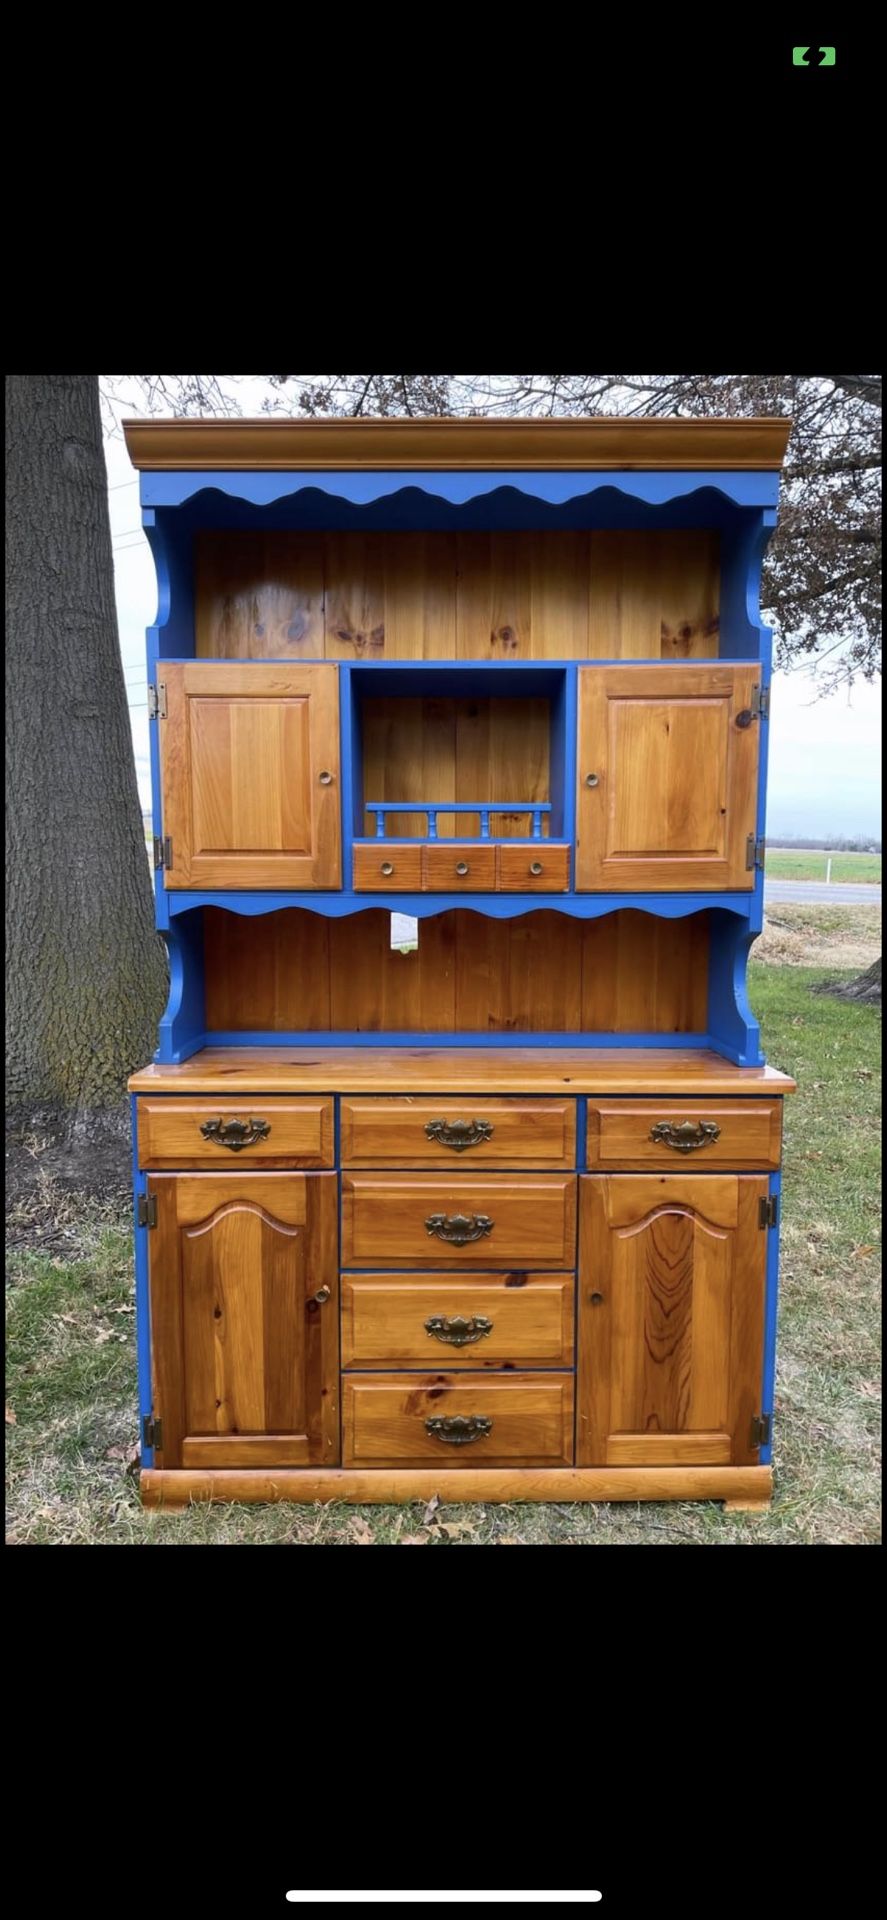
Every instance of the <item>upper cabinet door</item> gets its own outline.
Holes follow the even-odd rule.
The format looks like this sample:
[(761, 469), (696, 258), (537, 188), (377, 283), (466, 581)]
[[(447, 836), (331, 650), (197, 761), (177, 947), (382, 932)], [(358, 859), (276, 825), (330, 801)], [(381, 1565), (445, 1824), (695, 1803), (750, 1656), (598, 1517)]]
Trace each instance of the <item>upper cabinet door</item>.
[(719, 889), (750, 890), (755, 882), (754, 865), (748, 866), (748, 839), (755, 834), (760, 720), (752, 716), (753, 690), (761, 675), (755, 665), (687, 665), (580, 668), (577, 834), (577, 889), (622, 891)]
[(185, 663), (163, 666), (166, 713), (160, 720), (163, 832), (171, 841), (171, 858), (164, 867), (165, 886), (171, 889), (261, 888), (266, 889), (331, 888), (341, 885), (338, 694), (337, 669), (330, 665), (289, 666)]

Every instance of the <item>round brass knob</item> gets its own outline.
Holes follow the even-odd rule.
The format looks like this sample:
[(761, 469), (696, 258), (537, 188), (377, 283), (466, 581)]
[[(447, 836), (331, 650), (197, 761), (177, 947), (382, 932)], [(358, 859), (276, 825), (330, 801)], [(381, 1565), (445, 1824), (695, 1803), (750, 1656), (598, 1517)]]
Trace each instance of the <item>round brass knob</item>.
[(600, 1292), (595, 1291), (590, 1294), (590, 1301), (592, 1305), (598, 1305), (603, 1303), (604, 1295)]
[(538, 876), (542, 874), (543, 870), (543, 866), (542, 862), (538, 860), (534, 860), (530, 864), (529, 870), (531, 875)]
[(325, 1304), (331, 1298), (331, 1288), (327, 1285), (323, 1285), (313, 1296), (315, 1302), (319, 1305)]
[(319, 784), (326, 786), (332, 784), (333, 776), (331, 772), (325, 770), (320, 772), (319, 777)]
[(381, 863), (381, 872), (386, 878), (394, 874), (394, 864), (389, 861), (385, 861)]
[(456, 873), (460, 876), (465, 876), (469, 874), (469, 864), (464, 861), (459, 861), (456, 866)]
[(586, 774), (585, 784), (590, 788), (596, 787), (599, 783), (599, 778), (595, 773)]

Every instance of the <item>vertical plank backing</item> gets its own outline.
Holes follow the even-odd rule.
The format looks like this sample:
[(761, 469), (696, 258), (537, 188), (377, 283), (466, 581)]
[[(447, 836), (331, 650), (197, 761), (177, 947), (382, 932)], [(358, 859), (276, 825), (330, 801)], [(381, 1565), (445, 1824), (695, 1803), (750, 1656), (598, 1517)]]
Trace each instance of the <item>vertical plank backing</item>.
[(456, 539), (448, 532), (390, 532), (379, 537), (384, 541), (384, 652), (388, 659), (453, 659), (456, 653)]
[(328, 660), (371, 660), (385, 655), (385, 550), (380, 534), (328, 533), (323, 536), (325, 592), (324, 656)]
[(712, 658), (718, 655), (720, 594), (720, 535), (714, 530), (601, 530), (592, 533), (590, 543), (590, 592), (589, 655), (594, 658)]
[(194, 536), (195, 610), (195, 644), (197, 657), (251, 660), (296, 658), (319, 659), (323, 657), (323, 552), (319, 535), (293, 531), (198, 530)]
[(351, 919), (330, 922), (330, 1015), (333, 1030), (363, 1031), (453, 1031), (455, 1018), (454, 914), (441, 915), (421, 922), (418, 951), (405, 955), (390, 947), (390, 914), (384, 909), (372, 909), (361, 916), (359, 944)]

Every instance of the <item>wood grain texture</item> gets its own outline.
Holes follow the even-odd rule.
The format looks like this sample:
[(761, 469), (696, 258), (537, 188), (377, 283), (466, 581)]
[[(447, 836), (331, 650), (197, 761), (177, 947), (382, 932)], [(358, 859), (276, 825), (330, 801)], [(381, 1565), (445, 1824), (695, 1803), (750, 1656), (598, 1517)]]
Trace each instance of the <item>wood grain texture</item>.
[[(324, 1168), (333, 1166), (333, 1099), (316, 1096), (299, 1099), (269, 1099), (248, 1105), (222, 1100), (141, 1099), (137, 1104), (137, 1140), (140, 1167), (152, 1170), (197, 1168), (218, 1170), (258, 1165), (266, 1168), (284, 1165)], [(234, 1151), (216, 1138), (203, 1136), (202, 1125), (217, 1118), (225, 1122), (254, 1120), (268, 1125), (268, 1135)]]
[(616, 1093), (660, 1095), (791, 1094), (797, 1082), (771, 1066), (740, 1068), (706, 1048), (539, 1047), (477, 1048), (391, 1047), (244, 1046), (203, 1048), (179, 1065), (149, 1064), (129, 1078), (130, 1092), (229, 1093), (347, 1092), (384, 1093), (393, 1089), (425, 1093), (482, 1094), (492, 1091), (543, 1094)]
[(720, 533), (709, 530), (605, 530), (593, 532), (590, 537), (591, 580), (588, 657), (606, 659), (717, 658), (719, 647), (720, 570)]
[[(342, 1167), (448, 1167), (452, 1168), (528, 1166), (571, 1169), (575, 1166), (576, 1130), (575, 1101), (562, 1099), (479, 1098), (464, 1106), (446, 1100), (403, 1096), (364, 1098), (345, 1096), (340, 1105), (340, 1151)], [(441, 1120), (450, 1131), (481, 1121), (490, 1135), (454, 1150), (438, 1137), (429, 1137), (425, 1128)]]
[(708, 1463), (752, 1464), (757, 1456), (750, 1444), (751, 1418), (760, 1411), (767, 1235), (759, 1226), (758, 1207), (767, 1190), (767, 1178), (716, 1174), (588, 1175), (580, 1180), (579, 1366), (577, 1462), (582, 1465), (623, 1464), (628, 1456), (639, 1464), (660, 1464), (664, 1442), (671, 1464), (681, 1463), (685, 1435), (690, 1461), (700, 1464), (704, 1446)]
[[(620, 1101), (590, 1103), (588, 1111), (587, 1161), (590, 1168), (605, 1171), (632, 1171), (657, 1167), (671, 1171), (687, 1168), (778, 1169), (781, 1160), (782, 1106), (781, 1100), (695, 1103), (666, 1101)], [(719, 1129), (718, 1137), (686, 1152), (650, 1136), (653, 1129), (660, 1121), (673, 1126), (712, 1124)]]
[[(437, 1175), (356, 1172), (342, 1175), (342, 1265), (349, 1267), (385, 1267), (470, 1268), (494, 1262), (503, 1266), (568, 1268), (575, 1265), (576, 1176), (525, 1172), (519, 1177), (493, 1174), (479, 1175), (461, 1171)], [(426, 1221), (433, 1216), (457, 1217), (486, 1216), (494, 1223), (489, 1231), (460, 1247), (426, 1228)]]
[(163, 871), (167, 889), (245, 887), (332, 887), (340, 885), (338, 684), (331, 667), (164, 663), (167, 715), (160, 722), (163, 831), (173, 842), (173, 864)]
[(759, 667), (750, 666), (582, 668), (579, 673), (579, 740), (577, 838), (577, 886), (580, 890), (721, 888), (750, 891), (756, 874), (747, 865), (747, 838), (755, 832), (759, 733), (757, 721), (742, 729), (735, 724), (741, 710), (750, 709)]
[(466, 843), (458, 846), (426, 846), (423, 851), (423, 888), (428, 891), (495, 891), (497, 876), (497, 849), (489, 844)]
[(324, 654), (324, 536), (299, 531), (207, 529), (194, 534), (195, 651), (198, 657), (249, 660), (322, 659)]
[(530, 841), (520, 846), (502, 846), (497, 849), (497, 889), (506, 892), (516, 891), (530, 893), (566, 892), (569, 888), (570, 850), (567, 845), (555, 845)]
[[(352, 1374), (343, 1376), (343, 1461), (346, 1466), (396, 1466), (421, 1465), (444, 1457), (448, 1470), (471, 1469), (485, 1459), (491, 1466), (523, 1463), (529, 1466), (573, 1464), (573, 1374), (518, 1374), (477, 1377), (443, 1372), (412, 1375)], [(427, 1418), (482, 1415), (493, 1420), (490, 1432), (467, 1444), (454, 1446), (426, 1431)]]
[[(550, 800), (550, 706), (546, 698), (493, 696), (476, 698), (373, 696), (361, 700), (363, 755), (363, 795), (366, 802), (399, 800), (433, 804), (500, 801), (522, 803)], [(425, 838), (427, 829), (425, 814), (406, 811), (388, 817), (388, 830), (392, 837)], [(525, 813), (492, 813), (490, 831), (498, 838), (526, 837), (530, 824)], [(480, 834), (480, 815), (458, 816), (458, 833), (468, 838)], [(440, 811), (437, 833), (443, 840), (457, 833), (457, 816)], [(371, 832), (374, 822), (366, 815), (366, 831)]]
[[(225, 1173), (151, 1175), (147, 1190), (157, 1198), (158, 1221), (148, 1240), (155, 1417), (163, 1423), (162, 1465), (207, 1464), (210, 1455), (221, 1464), (336, 1464), (339, 1449), (337, 1403), (338, 1356), (335, 1174)], [(322, 1286), (330, 1289), (323, 1307), (314, 1297)], [(281, 1441), (275, 1462), (269, 1456), (276, 1437)], [(267, 1443), (256, 1455), (256, 1437)]]
[(297, 1503), (396, 1504), (430, 1500), (499, 1502), (702, 1501), (724, 1500), (726, 1510), (765, 1510), (772, 1494), (773, 1474), (771, 1466), (748, 1467), (475, 1469), (457, 1470), (437, 1466), (415, 1470), (366, 1470), (194, 1471), (142, 1470), (140, 1477), (140, 1495), (145, 1506), (173, 1508), (187, 1506), (192, 1500), (252, 1502), (288, 1501)]
[(411, 892), (423, 890), (423, 851), (420, 845), (386, 844), (355, 847), (353, 851), (353, 891), (371, 891)]
[[(517, 1273), (474, 1273), (470, 1276), (434, 1274), (424, 1272), (342, 1275), (342, 1364), (346, 1367), (429, 1367), (437, 1359), (447, 1372), (503, 1368), (572, 1366), (574, 1346), (575, 1282), (572, 1274)], [(435, 1316), (470, 1318), (483, 1315), (491, 1326), (480, 1338), (460, 1348), (428, 1331), (426, 1321)]]

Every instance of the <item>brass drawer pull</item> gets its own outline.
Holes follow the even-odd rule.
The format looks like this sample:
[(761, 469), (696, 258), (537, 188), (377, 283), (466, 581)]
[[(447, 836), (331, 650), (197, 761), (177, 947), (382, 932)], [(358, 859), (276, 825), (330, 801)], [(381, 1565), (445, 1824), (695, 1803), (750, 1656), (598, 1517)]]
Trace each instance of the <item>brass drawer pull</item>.
[(424, 1322), (428, 1335), (458, 1348), (475, 1343), (493, 1331), (493, 1322), (485, 1316), (477, 1315), (468, 1317), (460, 1316), (433, 1315)]
[(720, 1128), (716, 1123), (701, 1121), (697, 1122), (687, 1121), (680, 1123), (662, 1121), (651, 1127), (650, 1140), (668, 1146), (681, 1153), (686, 1154), (716, 1141), (720, 1136)]
[(490, 1434), (492, 1430), (493, 1422), (492, 1417), (480, 1415), (433, 1416), (426, 1419), (425, 1428), (429, 1436), (450, 1444), (459, 1445), (469, 1444)]
[(590, 773), (585, 776), (585, 783), (587, 787), (594, 788), (598, 786), (600, 777), (593, 773)]
[(441, 1213), (426, 1217), (425, 1224), (428, 1234), (454, 1245), (461, 1246), (480, 1239), (492, 1231), (495, 1222), (486, 1214), (461, 1215), (449, 1216)]
[(313, 1296), (313, 1302), (320, 1307), (327, 1303), (331, 1296), (331, 1289), (328, 1284), (324, 1284), (317, 1290)]
[(326, 786), (332, 785), (333, 780), (333, 774), (329, 771), (325, 770), (320, 772), (319, 776), (319, 784)]
[(229, 1149), (234, 1152), (238, 1152), (269, 1136), (271, 1128), (267, 1121), (261, 1120), (232, 1118), (228, 1120), (220, 1118), (202, 1123), (200, 1130), (204, 1138)]
[(540, 876), (543, 872), (543, 864), (540, 860), (535, 860), (530, 863), (529, 871), (532, 876)]
[(441, 1120), (430, 1120), (425, 1127), (426, 1137), (454, 1150), (460, 1152), (491, 1139), (494, 1130), (493, 1123), (485, 1120), (457, 1121)]
[(394, 874), (394, 866), (392, 862), (388, 861), (381, 862), (381, 872), (384, 876), (389, 877)]
[(468, 875), (470, 871), (469, 864), (465, 861), (459, 861), (456, 865), (456, 874), (463, 877)]

